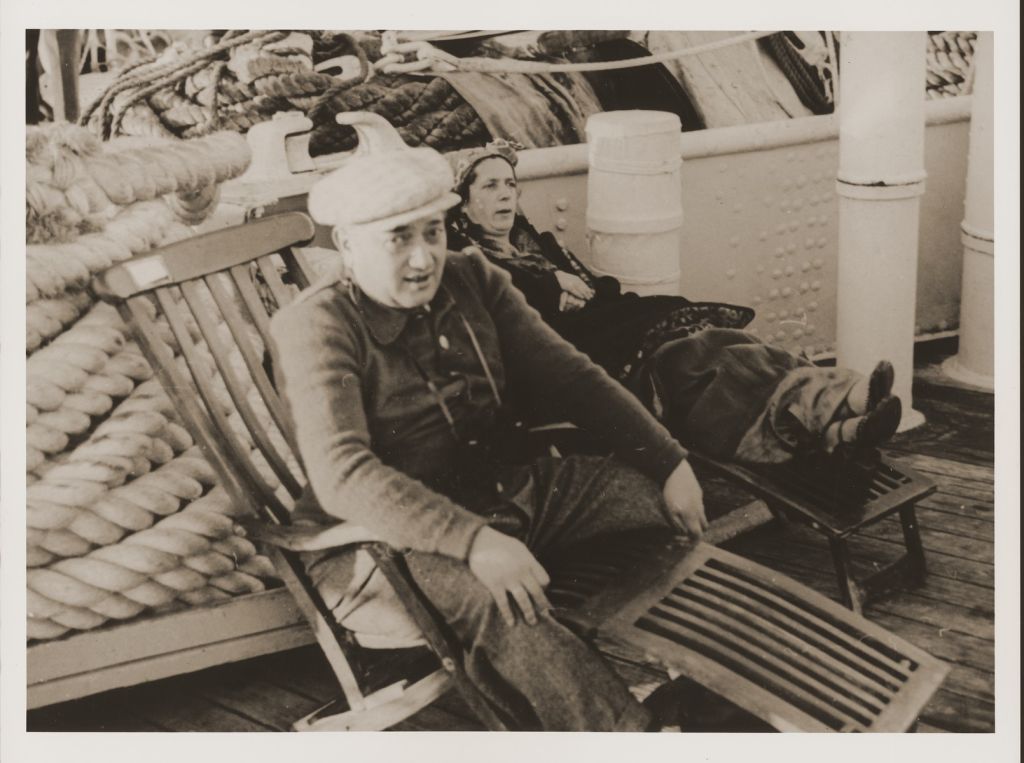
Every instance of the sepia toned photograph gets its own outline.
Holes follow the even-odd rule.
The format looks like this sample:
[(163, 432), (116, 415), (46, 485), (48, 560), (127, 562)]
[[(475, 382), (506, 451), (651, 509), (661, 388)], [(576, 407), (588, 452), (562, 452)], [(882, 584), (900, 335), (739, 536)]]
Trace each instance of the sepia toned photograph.
[(873, 733), (992, 734), (996, 733), (996, 534), (997, 350), (995, 239), (998, 30), (742, 29), (737, 30), (24, 28), (24, 187), (24, 271), (25, 496), (4, 505), (4, 534), (25, 532), (24, 612), (5, 608), (4, 628), (24, 626), (25, 732), (659, 732), (712, 735)]

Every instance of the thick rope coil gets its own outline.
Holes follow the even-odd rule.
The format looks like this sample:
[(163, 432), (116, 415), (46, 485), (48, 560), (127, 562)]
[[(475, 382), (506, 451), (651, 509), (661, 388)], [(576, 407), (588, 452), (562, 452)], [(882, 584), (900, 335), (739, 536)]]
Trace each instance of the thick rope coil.
[(112, 152), (100, 159), (92, 159), (86, 166), (99, 186), (114, 203), (125, 205), (173, 193), (194, 193), (213, 183), (218, 183), (241, 174), (249, 164), (251, 153), (244, 138), (233, 132), (221, 132), (183, 144), (177, 142)]
[(139, 104), (133, 104), (125, 110), (120, 122), (122, 133), (127, 135), (142, 136), (165, 139), (174, 139), (178, 136), (168, 129), (155, 113), (145, 105)]
[(202, 61), (212, 61), (231, 49), (251, 44), (254, 41), (268, 42), (286, 37), (286, 32), (255, 30), (223, 40), (210, 47), (179, 58), (166, 61), (154, 61), (138, 67), (121, 76), (114, 84), (83, 112), (80, 124), (84, 125), (92, 123), (95, 114), (99, 123), (102, 137), (106, 138), (110, 136), (109, 127), (113, 117), (110, 108), (115, 97), (120, 93), (156, 82), (166, 82), (170, 84), (191, 74), (192, 64)]
[(26, 215), (27, 243), (60, 242), (70, 241), (79, 235), (100, 229), (105, 221), (103, 213), (111, 203), (91, 179), (83, 172), (69, 178), (62, 178), (55, 175), (53, 168), (29, 163), (26, 167)]
[[(155, 611), (213, 601), (264, 588), (263, 578), (274, 577), (269, 561), (236, 532), (233, 519), (246, 509), (232, 505), (223, 491), (213, 486), (214, 475), (185, 430), (172, 420), (172, 405), (127, 336), (117, 313), (109, 305), (97, 305), (46, 348), (30, 357), (27, 416), (35, 444), (54, 451), (44, 436), (55, 435), (61, 450), (48, 459), (38, 447), (29, 448), (44, 459), (35, 467), (40, 476), (29, 488), (27, 507), (27, 560), (30, 568), (28, 633), (32, 639), (50, 638)], [(145, 228), (120, 215), (113, 229), (125, 247), (150, 245)], [(246, 395), (276, 446), (286, 454), (288, 449), (254, 388)], [(253, 447), (219, 377), (215, 377), (229, 426)], [(213, 361), (193, 320), (185, 319), (200, 361), (213, 372)], [(253, 457), (257, 468), (283, 501), (290, 500), (263, 457)], [(157, 321), (158, 336), (175, 352), (175, 341), (166, 325)], [(171, 221), (162, 236), (191, 235), (186, 227)], [(245, 365), (236, 348), (228, 357), (239, 371)], [(74, 259), (87, 269), (94, 264), (79, 251)], [(226, 324), (218, 325), (221, 341), (231, 341)], [(199, 298), (212, 308), (212, 296), (201, 288)], [(80, 444), (66, 451), (63, 440)], [(156, 308), (143, 301), (151, 318)]]
[(177, 141), (122, 150), (118, 142), (109, 143), (105, 152), (97, 149), (94, 138), (81, 128), (65, 126), (58, 130), (43, 127), (33, 133), (27, 153), (26, 207), (29, 243), (70, 242), (79, 235), (103, 228), (117, 212), (115, 205), (128, 205), (173, 193), (196, 194), (207, 186), (241, 174), (250, 162), (250, 152), (244, 138), (234, 132), (219, 133), (185, 144)]
[(215, 117), (209, 110), (192, 102), (187, 98), (171, 90), (157, 90), (148, 100), (150, 105), (158, 114), (162, 121), (171, 127), (180, 129), (208, 122)]
[[(265, 96), (256, 96), (245, 101), (223, 106), (219, 113), (219, 123), (221, 129), (239, 132), (244, 132), (254, 125), (270, 119), (276, 109), (277, 99)], [(183, 137), (191, 137), (191, 133), (188, 134)]]
[(972, 68), (975, 33), (965, 32), (946, 31), (929, 33), (926, 59), (927, 95), (932, 98), (969, 94), (971, 87)]
[[(122, 106), (114, 110), (113, 116), (103, 124), (104, 136), (120, 132), (122, 117), (126, 108), (152, 96), (158, 96), (161, 91), (168, 93), (172, 92), (168, 88), (174, 86), (201, 70), (209, 64), (208, 59), (196, 59), (167, 75), (157, 79), (141, 89), (136, 91), (124, 101)], [(211, 119), (215, 121), (215, 114), (200, 116), (194, 124)], [(263, 38), (262, 42), (271, 41), (276, 38), (276, 32)], [(234, 55), (232, 61), (236, 60)]]
[[(88, 375), (80, 386), (72, 390), (61, 390), (64, 394), (58, 407), (48, 410), (32, 405), (37, 412), (28, 426), (37, 432), (42, 428), (66, 435), (70, 440), (91, 430), (95, 421), (108, 415), (115, 406), (114, 401), (132, 393), (138, 383), (148, 380), (152, 375), (151, 369), (134, 345), (129, 345), (110, 356), (98, 351), (93, 357), (103, 356), (100, 367), (94, 372), (84, 369)], [(76, 347), (69, 353), (69, 346), (58, 341), (49, 347), (56, 351), (59, 362), (48, 366), (41, 366), (37, 359), (41, 352), (29, 359), (27, 390), (33, 389), (30, 404), (35, 400), (36, 390), (58, 388), (54, 381), (59, 379), (61, 374), (68, 380), (73, 372), (67, 365), (75, 362), (75, 356), (91, 357)], [(50, 472), (44, 463), (31, 468), (39, 477)], [(64, 453), (35, 445), (44, 453)], [(31, 445), (34, 436), (30, 433), (28, 439)]]
[(180, 597), (185, 601), (210, 600), (212, 588), (234, 595), (262, 590), (266, 585), (252, 573), (271, 573), (267, 560), (254, 560), (256, 549), (245, 539), (234, 535), (234, 525), (230, 518), (213, 512), (193, 512), (172, 515), (151, 528), (128, 537), (123, 543), (99, 549), (88, 557), (62, 560), (45, 569), (29, 571), (29, 620), (48, 620), (58, 625), (79, 630), (98, 626), (113, 618), (122, 619), (136, 616), (145, 609), (167, 607)]
[[(216, 551), (231, 558), (236, 565), (252, 557), (254, 550), (247, 540), (232, 535), (234, 525), (224, 516), (237, 516), (242, 509), (232, 505), (222, 490), (216, 488), (176, 512), (178, 502), (192, 500), (204, 485), (212, 483), (213, 474), (194, 449), (178, 457), (167, 466), (120, 488), (106, 498), (107, 505), (123, 511), (125, 505), (145, 499), (151, 503), (160, 500), (162, 494), (169, 497), (163, 504), (146, 507), (168, 515), (151, 530), (135, 534), (116, 546), (109, 544), (89, 554), (137, 571), (144, 571), (163, 587), (178, 591), (190, 591), (205, 585), (202, 577), (192, 573), (211, 575), (209, 584), (232, 593), (261, 589), (262, 583), (250, 575), (240, 576), (229, 570), (229, 560), (210, 555)], [(57, 569), (76, 580), (62, 582), (66, 589), (52, 589), (53, 581), (48, 578), (36, 581), (37, 592), (73, 606), (81, 605), (80, 595), (94, 595), (74, 582), (96, 585), (106, 590), (120, 590), (131, 599), (137, 588), (123, 592), (123, 587), (138, 580), (128, 579), (117, 569), (105, 569), (101, 579), (83, 578), (83, 573), (96, 572), (93, 568), (80, 569), (72, 564)], [(152, 585), (143, 584), (140, 588), (145, 598), (134, 598), (151, 606), (167, 604), (170, 596), (155, 597)], [(90, 618), (75, 612), (63, 618), (55, 618), (60, 624), (89, 627)], [(258, 560), (245, 567), (246, 572), (267, 576), (272, 574), (267, 560)], [(66, 544), (73, 543), (72, 533), (49, 532), (55, 540)], [(186, 470), (197, 485), (175, 477), (169, 472)], [(110, 528), (94, 521), (89, 529), (96, 533)], [(201, 538), (216, 538), (212, 553)], [(72, 497), (51, 492), (50, 498), (67, 501)], [(184, 570), (175, 561), (174, 556), (183, 557)], [(83, 489), (81, 485), (68, 485), (70, 491)], [(97, 612), (97, 605), (90, 601), (90, 611)], [(134, 485), (136, 490), (126, 497), (115, 492), (127, 494)], [(30, 532), (30, 543), (40, 535)], [(137, 514), (138, 521), (146, 520)]]
[[(88, 234), (72, 244), (29, 247), (26, 263), (27, 298), (35, 300), (26, 307), (26, 348), (31, 354), (59, 334), (79, 316), (91, 307), (95, 301), (91, 293), (78, 286), (94, 274), (137, 253), (148, 251), (152, 246), (171, 243), (190, 236), (191, 230), (173, 220), (174, 214), (165, 202), (159, 201), (149, 210), (140, 204), (128, 209), (131, 219), (119, 219), (102, 234)], [(52, 299), (40, 298), (51, 294), (59, 295)]]
[(85, 290), (72, 289), (63, 293), (61, 297), (49, 299), (38, 299), (26, 307), (26, 349), (30, 354), (50, 340), (59, 335), (93, 304), (93, 296)]
[[(168, 449), (165, 457), (158, 456), (160, 446), (170, 439), (181, 448), (191, 445), (190, 439), (174, 441), (167, 433), (175, 434), (168, 419), (173, 408), (155, 379), (139, 385), (95, 431), (90, 441), (73, 453), (68, 463), (61, 463), (43, 473), (44, 480), (31, 486), (29, 496), (29, 528), (50, 531), (47, 535), (35, 539), (39, 547), (52, 554), (81, 553), (88, 548), (77, 540), (66, 537), (64, 529), (91, 543), (104, 544), (115, 542), (123, 532), (108, 522), (84, 516), (106, 491), (97, 484), (115, 488), (111, 493), (115, 497), (140, 495), (143, 501), (133, 501), (152, 514), (176, 511), (179, 500), (158, 502), (162, 497), (149, 495), (146, 490), (155, 489), (181, 500), (195, 499), (202, 493), (196, 486), (179, 480), (177, 484), (161, 470), (119, 487), (125, 481), (129, 467), (133, 471), (148, 471), (148, 464), (138, 464), (143, 455), (155, 463), (164, 463), (173, 457), (174, 451)], [(133, 449), (118, 454), (128, 460), (119, 464), (89, 462), (91, 440), (124, 433), (144, 435), (152, 440), (137, 440)], [(57, 353), (51, 352), (34, 364), (64, 383), (64, 393), (85, 385), (86, 372), (66, 364), (53, 370), (47, 365)], [(248, 394), (251, 404), (270, 431), (277, 447), (286, 453), (283, 439), (271, 425), (271, 419), (253, 387)], [(241, 420), (233, 410), (225, 388), (220, 390), (220, 401), (232, 424), (248, 443), (248, 434), (241, 431)], [(54, 432), (60, 441), (53, 445), (36, 437), (30, 442), (38, 449), (49, 453), (66, 447), (67, 437), (61, 432)], [(77, 433), (88, 429), (90, 418), (77, 412), (65, 412), (65, 418), (77, 417), (73, 423)], [(136, 369), (119, 369), (144, 375), (151, 372), (139, 356)], [(197, 351), (205, 365), (212, 370), (214, 360), (198, 345)], [(51, 432), (40, 424), (41, 415), (29, 427), (31, 431)], [(240, 369), (243, 361), (236, 351), (230, 361)], [(91, 367), (98, 367), (102, 361), (102, 357), (90, 356)], [(219, 328), (223, 340), (230, 334), (223, 323)], [(268, 482), (276, 487), (276, 479), (269, 473)], [(44, 553), (34, 553), (33, 558), (45, 559)], [(47, 401), (30, 400), (35, 407)]]
[(285, 99), (291, 108), (302, 112), (306, 112), (314, 106), (317, 100), (316, 96), (309, 95), (311, 96), (291, 96)]
[(273, 73), (254, 80), (252, 86), (258, 94), (284, 97), (305, 96), (320, 93), (329, 88), (336, 82), (334, 77), (310, 71), (299, 71), (287, 73)]
[(103, 232), (88, 234), (69, 244), (33, 245), (27, 247), (26, 264), (27, 298), (56, 297), (67, 291), (85, 287), (92, 276), (114, 263), (149, 250), (162, 239), (175, 215), (161, 199), (150, 202), (136, 204), (122, 211), (109, 222)]

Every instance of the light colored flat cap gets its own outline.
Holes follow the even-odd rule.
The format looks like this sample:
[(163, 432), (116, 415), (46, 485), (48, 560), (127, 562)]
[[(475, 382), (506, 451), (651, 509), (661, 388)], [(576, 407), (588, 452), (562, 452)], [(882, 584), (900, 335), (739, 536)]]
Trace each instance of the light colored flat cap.
[(344, 165), (325, 176), (310, 189), (308, 200), (308, 211), (317, 223), (341, 227), (366, 226), (382, 229), (394, 228), (424, 216), (448, 209), (462, 200), (452, 191), (453, 175), (448, 163), (443, 156), (432, 148), (421, 147), (412, 149), (390, 150), (352, 156)]

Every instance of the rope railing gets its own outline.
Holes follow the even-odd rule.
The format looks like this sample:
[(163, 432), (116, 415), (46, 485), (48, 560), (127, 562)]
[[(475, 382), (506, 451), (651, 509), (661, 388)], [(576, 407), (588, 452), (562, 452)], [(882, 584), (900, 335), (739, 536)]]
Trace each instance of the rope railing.
[[(541, 62), (477, 57), (471, 58), (460, 58), (447, 53), (424, 41), (408, 42), (382, 46), (384, 57), (374, 64), (375, 69), (389, 73), (408, 73), (415, 72), (436, 73), (465, 72), (534, 74), (606, 71), (640, 67), (710, 52), (735, 45), (743, 44), (773, 35), (777, 31), (754, 31), (740, 34), (695, 46), (668, 51), (639, 58), (603, 62), (563, 63)], [(406, 55), (416, 55), (416, 60), (405, 61)]]

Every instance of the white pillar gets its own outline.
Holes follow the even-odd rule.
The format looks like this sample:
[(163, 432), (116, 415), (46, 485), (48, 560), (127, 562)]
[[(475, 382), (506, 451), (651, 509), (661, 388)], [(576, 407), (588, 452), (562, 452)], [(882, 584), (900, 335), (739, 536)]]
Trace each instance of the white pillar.
[(838, 118), (839, 124), (839, 166), (837, 182), (839, 201), (839, 243), (837, 315), (837, 362), (867, 374), (881, 358), (891, 360), (897, 373), (894, 392), (905, 404), (901, 431), (924, 423), (923, 415), (912, 409), (913, 354), (917, 279), (919, 200), (924, 191), (925, 63), (926, 33), (859, 32), (843, 34), (840, 49)]
[(964, 248), (961, 293), (959, 353), (944, 364), (945, 373), (959, 380), (989, 389), (994, 389), (994, 160), (993, 33), (979, 33), (974, 50), (974, 72), (965, 207), (965, 215), (961, 225)]

